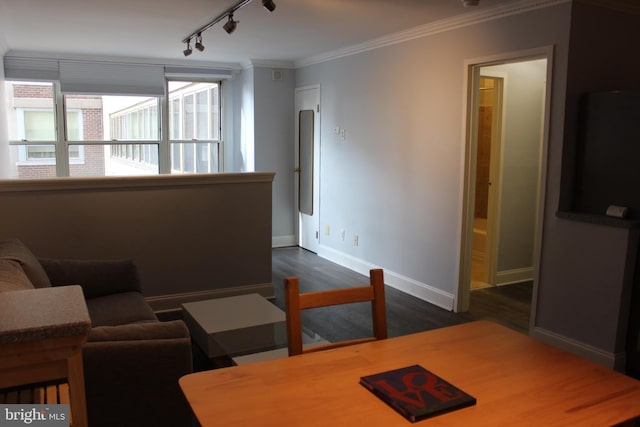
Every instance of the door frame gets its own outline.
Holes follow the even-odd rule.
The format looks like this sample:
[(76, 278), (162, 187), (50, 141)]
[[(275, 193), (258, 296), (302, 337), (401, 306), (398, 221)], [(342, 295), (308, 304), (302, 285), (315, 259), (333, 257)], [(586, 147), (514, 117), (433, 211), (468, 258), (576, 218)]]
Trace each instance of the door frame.
[(542, 136), (540, 151), (539, 183), (537, 191), (537, 206), (534, 244), (533, 277), (533, 290), (530, 321), (530, 330), (535, 325), (535, 321), (544, 220), (549, 132), (551, 108), (551, 96), (553, 69), (553, 45), (492, 56), (466, 60), (464, 66), (464, 97), (463, 102), (466, 113), (463, 121), (464, 149), (463, 158), (463, 179), (460, 248), (460, 258), (457, 290), (454, 301), (455, 312), (463, 312), (469, 309), (472, 248), (477, 144), (477, 89), (479, 85), (480, 68), (493, 65), (522, 62), (546, 58), (547, 63)]
[(304, 248), (317, 253), (319, 247), (320, 231), (320, 159), (321, 135), (321, 122), (320, 105), (321, 99), (320, 84), (310, 85), (295, 88), (294, 111), (295, 140), (294, 143), (294, 169), (293, 173), (294, 185), (294, 217), (295, 239), (296, 244), (302, 247), (302, 227), (303, 225), (302, 214), (299, 210), (299, 175), (298, 171), (300, 166), (299, 161), (299, 122), (298, 93), (312, 90), (317, 91), (317, 108), (314, 108), (314, 161), (313, 186), (314, 195), (313, 198), (313, 211), (314, 227), (316, 231), (316, 243), (314, 248)]

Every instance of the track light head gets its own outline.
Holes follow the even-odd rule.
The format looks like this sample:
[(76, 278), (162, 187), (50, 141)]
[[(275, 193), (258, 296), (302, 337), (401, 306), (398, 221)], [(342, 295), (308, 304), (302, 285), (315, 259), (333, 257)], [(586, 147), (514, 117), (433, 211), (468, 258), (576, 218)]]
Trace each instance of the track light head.
[(228, 14), (228, 20), (223, 26), (224, 30), (229, 34), (230, 34), (235, 31), (236, 28), (239, 21), (235, 21), (233, 18), (233, 13)]
[(192, 49), (190, 45), (191, 40), (190, 38), (187, 42), (187, 47), (183, 52), (184, 56), (186, 57), (192, 54)]
[(265, 8), (270, 12), (272, 12), (274, 11), (276, 7), (275, 3), (271, 0), (262, 0), (262, 3)]
[(479, 0), (462, 0), (463, 4), (465, 7), (474, 6), (478, 6), (479, 4)]
[(199, 33), (196, 38), (195, 48), (199, 51), (201, 52), (205, 50), (205, 46), (202, 43), (202, 37), (200, 33)]

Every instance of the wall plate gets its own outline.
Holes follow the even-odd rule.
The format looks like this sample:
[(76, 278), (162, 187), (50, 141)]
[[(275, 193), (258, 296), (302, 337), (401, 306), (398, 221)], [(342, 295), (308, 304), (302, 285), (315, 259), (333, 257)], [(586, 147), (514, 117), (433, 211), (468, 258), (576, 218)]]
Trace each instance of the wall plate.
[(607, 216), (615, 217), (620, 218), (624, 218), (627, 216), (629, 208), (627, 207), (612, 205), (610, 205), (607, 210), (606, 213)]

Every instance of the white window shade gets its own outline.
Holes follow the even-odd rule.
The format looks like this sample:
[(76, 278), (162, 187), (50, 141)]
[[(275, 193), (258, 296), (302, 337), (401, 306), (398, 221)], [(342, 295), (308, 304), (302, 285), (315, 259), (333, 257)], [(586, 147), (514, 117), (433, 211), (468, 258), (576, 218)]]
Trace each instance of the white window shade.
[(60, 61), (60, 81), (62, 93), (110, 94), (131, 95), (152, 95), (159, 96), (164, 94), (164, 66), (155, 65), (98, 62)]
[(49, 81), (58, 80), (60, 75), (59, 70), (59, 62), (58, 60), (11, 57), (7, 56), (4, 59), (5, 79), (10, 80), (31, 80), (35, 81), (44, 80)]
[(165, 69), (165, 76), (169, 79), (183, 80), (206, 81), (231, 79), (233, 76), (233, 71), (229, 69), (206, 68), (188, 67), (167, 66)]

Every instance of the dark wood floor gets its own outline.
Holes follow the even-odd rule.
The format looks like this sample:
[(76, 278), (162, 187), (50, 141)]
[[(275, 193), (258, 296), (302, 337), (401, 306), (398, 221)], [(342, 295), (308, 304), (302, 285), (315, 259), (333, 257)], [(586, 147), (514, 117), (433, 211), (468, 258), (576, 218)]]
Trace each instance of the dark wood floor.
[[(445, 327), (474, 320), (489, 319), (524, 333), (528, 330), (532, 283), (518, 284), (472, 291), (470, 310), (465, 313), (453, 313), (387, 286), (385, 290), (386, 297), (388, 332), (390, 337)], [(283, 278), (289, 276), (299, 276), (301, 292), (349, 286), (361, 286), (368, 283), (367, 277), (338, 265), (298, 247), (273, 249), (272, 279), (276, 296), (274, 303), (284, 309), (283, 290)], [(303, 323), (305, 327), (330, 341), (334, 341), (370, 335), (371, 325), (369, 303), (338, 307), (331, 307), (306, 311), (303, 316)]]

